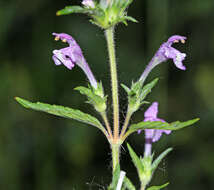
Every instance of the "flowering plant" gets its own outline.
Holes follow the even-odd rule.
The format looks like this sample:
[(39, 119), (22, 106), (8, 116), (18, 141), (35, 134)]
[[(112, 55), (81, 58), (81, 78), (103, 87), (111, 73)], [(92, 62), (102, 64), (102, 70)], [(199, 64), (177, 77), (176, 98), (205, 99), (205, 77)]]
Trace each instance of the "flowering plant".
[(185, 43), (186, 37), (177, 35), (171, 37), (161, 45), (137, 81), (132, 83), (130, 88), (123, 84), (121, 84), (127, 94), (128, 102), (126, 116), (122, 126), (120, 126), (118, 89), (117, 68), (114, 39), (114, 30), (116, 25), (121, 22), (127, 25), (127, 21), (138, 22), (133, 18), (127, 15), (128, 6), (132, 3), (132, 0), (82, 0), (82, 6), (68, 6), (57, 12), (57, 15), (65, 15), (73, 13), (80, 13), (88, 15), (91, 19), (90, 21), (104, 30), (108, 48), (111, 79), (112, 96), (113, 118), (113, 123), (112, 127), (106, 114), (107, 106), (107, 96), (104, 91), (101, 81), (98, 82), (85, 59), (81, 49), (76, 41), (69, 34), (61, 33), (52, 33), (56, 41), (60, 40), (67, 43), (67, 47), (58, 50), (54, 50), (52, 58), (55, 65), (63, 65), (70, 70), (76, 65), (82, 69), (89, 81), (88, 87), (81, 86), (74, 88), (82, 94), (86, 96), (88, 101), (100, 115), (102, 118), (103, 122), (91, 115), (83, 112), (79, 110), (57, 105), (52, 105), (38, 102), (33, 103), (18, 97), (15, 98), (20, 104), (27, 108), (45, 112), (62, 117), (77, 120), (100, 129), (110, 144), (112, 154), (112, 181), (107, 190), (117, 190), (124, 189), (132, 190), (136, 189), (126, 174), (120, 167), (120, 147), (131, 133), (145, 133), (145, 148), (143, 157), (138, 157), (129, 144), (127, 146), (132, 160), (137, 170), (140, 182), (140, 190), (158, 190), (163, 188), (169, 184), (157, 186), (148, 187), (156, 168), (161, 161), (173, 148), (168, 148), (153, 161), (154, 155), (152, 152), (152, 143), (157, 142), (163, 133), (168, 134), (176, 130), (178, 130), (193, 124), (198, 121), (198, 118), (183, 122), (177, 121), (169, 123), (157, 117), (158, 111), (158, 103), (154, 101), (144, 114), (144, 121), (134, 124), (130, 124), (130, 120), (133, 114), (140, 109), (141, 106), (149, 103), (146, 99), (148, 95), (157, 83), (159, 79), (155, 79), (147, 84), (145, 84), (147, 77), (154, 67), (172, 58), (172, 60), (178, 69), (185, 70), (186, 68), (183, 63), (186, 55), (173, 47), (172, 44), (180, 42)]

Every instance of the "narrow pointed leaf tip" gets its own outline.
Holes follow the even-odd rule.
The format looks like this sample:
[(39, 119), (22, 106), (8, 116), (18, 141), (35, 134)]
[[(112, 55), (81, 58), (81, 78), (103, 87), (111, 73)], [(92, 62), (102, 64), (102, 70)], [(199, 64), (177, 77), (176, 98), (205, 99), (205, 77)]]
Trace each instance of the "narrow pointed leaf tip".
[(153, 161), (152, 166), (152, 172), (154, 172), (158, 166), (160, 162), (161, 162), (164, 157), (166, 157), (167, 154), (173, 150), (173, 148), (169, 148), (167, 149), (163, 152)]
[(170, 182), (166, 183), (160, 186), (153, 186), (148, 188), (147, 190), (158, 190), (162, 189), (170, 184), (168, 183)]
[(94, 126), (98, 128), (105, 133), (105, 130), (101, 123), (94, 117), (79, 110), (70, 108), (69, 107), (65, 107), (58, 105), (53, 105), (37, 102), (38, 103), (33, 103), (31, 102), (18, 97), (15, 97), (15, 100), (19, 103), (24, 107), (26, 108), (44, 112), (54, 115), (70, 119), (73, 119), (90, 125)]
[(57, 11), (56, 15), (59, 16), (64, 15), (68, 15), (74, 13), (84, 13), (82, 14), (87, 13), (88, 13), (88, 10), (80, 6), (66, 6), (65, 8), (58, 11)]
[(140, 159), (128, 143), (127, 144), (127, 148), (128, 146), (129, 153), (132, 159), (132, 161), (134, 164), (138, 172), (138, 174), (142, 173), (144, 170), (143, 166)]

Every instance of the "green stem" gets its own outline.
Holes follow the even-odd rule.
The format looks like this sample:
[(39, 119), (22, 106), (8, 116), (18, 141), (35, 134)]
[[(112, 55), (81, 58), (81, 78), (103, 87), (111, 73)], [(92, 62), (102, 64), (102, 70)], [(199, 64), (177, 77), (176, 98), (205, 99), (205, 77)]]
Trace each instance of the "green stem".
[(117, 168), (116, 167), (119, 163), (120, 148), (120, 144), (116, 143), (115, 144), (111, 144), (112, 154), (112, 164), (113, 170), (111, 171), (115, 172), (113, 171)]
[(129, 106), (127, 112), (126, 116), (122, 129), (120, 136), (121, 139), (125, 133), (129, 123), (130, 119), (132, 115), (132, 113), (129, 108)]
[(105, 123), (106, 129), (107, 127), (108, 134), (110, 139), (114, 138), (113, 137), (110, 125), (109, 124), (108, 119), (106, 115), (106, 112), (102, 112), (101, 115)]
[(142, 184), (140, 190), (145, 190), (145, 186), (143, 185)]
[(111, 79), (112, 89), (113, 109), (114, 125), (114, 139), (117, 140), (119, 135), (119, 107), (118, 90), (118, 85), (117, 74), (116, 59), (115, 54), (114, 37), (114, 27), (111, 27), (105, 30), (105, 31), (107, 42), (109, 56), (110, 62)]
[(123, 136), (121, 136), (120, 141), (121, 139), (122, 144), (128, 136), (133, 133), (133, 131), (127, 130)]

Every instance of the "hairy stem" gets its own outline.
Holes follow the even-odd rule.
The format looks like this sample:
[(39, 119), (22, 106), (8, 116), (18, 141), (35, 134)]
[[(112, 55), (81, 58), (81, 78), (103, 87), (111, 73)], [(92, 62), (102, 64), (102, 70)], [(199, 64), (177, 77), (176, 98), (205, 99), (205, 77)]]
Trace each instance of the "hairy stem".
[(116, 62), (115, 52), (114, 39), (114, 29), (115, 28), (111, 27), (105, 30), (105, 31), (107, 42), (109, 56), (110, 64), (111, 79), (112, 89), (113, 108), (114, 126), (114, 139), (117, 140), (119, 135), (119, 106), (118, 89), (117, 71)]
[(113, 138), (111, 127), (110, 127), (108, 119), (105, 112), (104, 112), (102, 113), (101, 114), (101, 115), (103, 119), (109, 135), (110, 140), (111, 139)]
[(121, 139), (125, 133), (129, 123), (130, 119), (132, 115), (132, 111), (131, 113), (129, 108), (128, 108), (126, 116), (122, 129), (120, 136)]
[(112, 170), (113, 168), (112, 172), (115, 172), (113, 171), (117, 168), (116, 167), (119, 163), (120, 148), (120, 144), (116, 143), (112, 143), (114, 144), (111, 144), (112, 154)]

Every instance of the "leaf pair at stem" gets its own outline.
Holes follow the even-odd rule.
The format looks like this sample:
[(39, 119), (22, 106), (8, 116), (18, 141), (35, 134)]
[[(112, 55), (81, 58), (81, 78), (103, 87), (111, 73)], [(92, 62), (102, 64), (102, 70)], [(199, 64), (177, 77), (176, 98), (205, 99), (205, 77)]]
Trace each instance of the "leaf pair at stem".
[[(58, 105), (52, 105), (38, 102), (34, 103), (31, 102), (18, 97), (15, 98), (21, 105), (27, 108), (48, 113), (54, 115), (70, 119), (78, 120), (79, 121), (90, 125), (96, 127), (102, 131), (108, 139), (109, 139), (112, 134), (112, 131), (109, 124), (105, 113), (106, 109), (106, 102), (107, 98), (104, 94), (101, 82), (96, 90), (89, 86), (88, 88), (84, 87), (78, 87), (74, 89), (78, 90), (82, 94), (86, 95), (88, 99), (88, 103), (92, 104), (97, 111), (102, 115), (105, 123), (106, 129), (101, 123), (98, 119), (90, 115), (79, 110), (66, 107)], [(135, 124), (131, 124), (128, 129), (129, 121), (125, 121), (121, 131), (120, 140), (121, 143), (131, 134), (139, 130), (150, 129), (175, 130), (181, 129), (188, 126), (193, 124), (199, 120), (198, 118), (183, 122), (177, 121), (170, 123), (158, 121), (143, 121)], [(127, 114), (130, 120), (131, 115), (140, 108), (140, 104), (141, 105), (148, 102), (144, 101), (145, 98), (157, 82), (157, 78), (142, 88), (139, 83), (134, 83), (130, 89), (124, 85), (123, 86), (126, 91), (128, 95), (128, 102), (129, 102)]]

